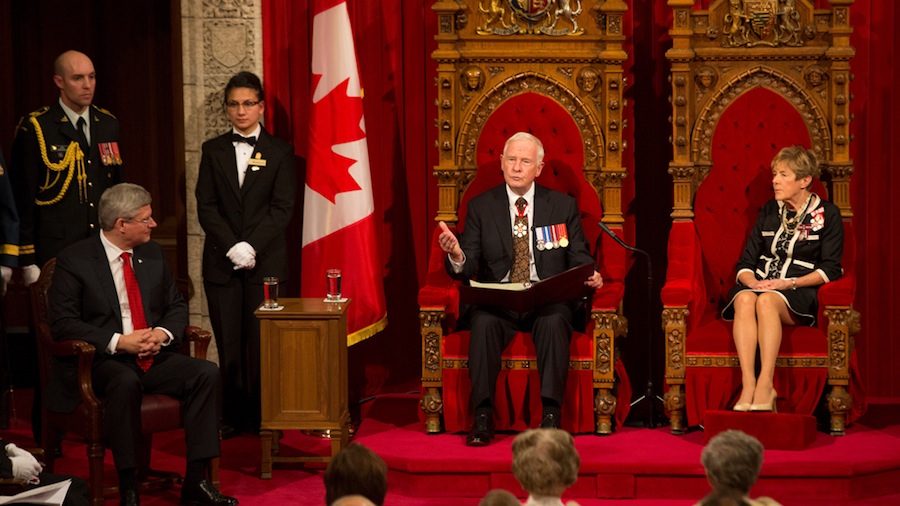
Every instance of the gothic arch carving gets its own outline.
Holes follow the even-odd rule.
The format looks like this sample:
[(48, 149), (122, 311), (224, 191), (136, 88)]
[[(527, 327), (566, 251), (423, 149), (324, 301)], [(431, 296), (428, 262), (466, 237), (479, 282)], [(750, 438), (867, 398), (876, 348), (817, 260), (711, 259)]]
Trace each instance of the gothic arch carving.
[(596, 188), (599, 194), (603, 182), (597, 177), (591, 177), (599, 171), (603, 161), (604, 134), (599, 120), (593, 112), (591, 106), (577, 96), (572, 89), (549, 76), (531, 71), (524, 71), (508, 77), (486, 91), (473, 105), (466, 116), (462, 119), (457, 142), (456, 162), (461, 171), (471, 171), (472, 177), (461, 178), (460, 196), (477, 173), (476, 157), (477, 143), (488, 117), (498, 108), (511, 98), (526, 93), (535, 93), (549, 97), (569, 113), (579, 130), (584, 141), (584, 172), (589, 181), (596, 186), (595, 181), (601, 185)]
[(812, 146), (821, 160), (831, 159), (831, 132), (828, 119), (815, 97), (805, 90), (803, 85), (779, 70), (763, 66), (758, 66), (742, 72), (721, 86), (699, 111), (691, 136), (692, 158), (701, 169), (699, 175), (698, 184), (706, 175), (712, 162), (710, 158), (711, 144), (716, 127), (725, 110), (746, 92), (755, 88), (765, 88), (775, 93), (794, 106), (806, 123), (810, 136)]

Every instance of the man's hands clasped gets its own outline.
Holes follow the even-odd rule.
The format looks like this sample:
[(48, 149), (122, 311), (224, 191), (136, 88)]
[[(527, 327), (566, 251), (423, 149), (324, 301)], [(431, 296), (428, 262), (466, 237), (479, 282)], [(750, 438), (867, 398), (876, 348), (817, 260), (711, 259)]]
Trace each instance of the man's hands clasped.
[(142, 329), (136, 330), (130, 334), (123, 334), (119, 339), (117, 346), (117, 351), (130, 354), (135, 355), (141, 358), (154, 356), (159, 353), (163, 343), (167, 341), (169, 337), (162, 329)]

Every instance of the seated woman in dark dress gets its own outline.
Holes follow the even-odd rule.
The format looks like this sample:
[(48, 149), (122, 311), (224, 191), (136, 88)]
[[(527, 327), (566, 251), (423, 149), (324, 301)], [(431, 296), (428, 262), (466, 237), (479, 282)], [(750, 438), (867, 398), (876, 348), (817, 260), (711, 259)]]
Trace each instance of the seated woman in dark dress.
[[(782, 325), (814, 325), (817, 312), (817, 292), (820, 285), (837, 279), (842, 275), (843, 227), (839, 209), (812, 192), (810, 186), (820, 172), (814, 152), (799, 146), (791, 146), (781, 150), (772, 160), (774, 198), (764, 205), (747, 241), (744, 251), (737, 265), (737, 285), (730, 291), (723, 318), (734, 321), (733, 333), (742, 372), (742, 391), (734, 411), (774, 411), (777, 395), (774, 385), (774, 368), (782, 337)], [(758, 346), (761, 365), (759, 376), (755, 374), (755, 359)]]

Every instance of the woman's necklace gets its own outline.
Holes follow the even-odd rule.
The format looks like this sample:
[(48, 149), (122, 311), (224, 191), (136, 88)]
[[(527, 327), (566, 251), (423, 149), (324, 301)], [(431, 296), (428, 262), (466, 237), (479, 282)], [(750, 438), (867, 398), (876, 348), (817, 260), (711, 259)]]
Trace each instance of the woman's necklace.
[(786, 232), (792, 234), (795, 230), (798, 224), (802, 222), (806, 215), (808, 206), (811, 200), (812, 194), (811, 192), (808, 196), (801, 209), (796, 212), (791, 218), (787, 217), (788, 213), (787, 206), (782, 206), (781, 215), (782, 223)]

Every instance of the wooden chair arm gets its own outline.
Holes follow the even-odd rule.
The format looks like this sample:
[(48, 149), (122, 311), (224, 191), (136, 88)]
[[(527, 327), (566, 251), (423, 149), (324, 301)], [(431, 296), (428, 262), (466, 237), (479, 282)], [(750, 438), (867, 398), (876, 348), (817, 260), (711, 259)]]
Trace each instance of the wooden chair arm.
[(206, 359), (208, 349), (212, 336), (211, 332), (202, 328), (194, 326), (188, 326), (185, 330), (185, 339), (182, 344), (182, 352), (190, 356), (190, 344), (194, 343), (194, 356), (202, 359)]
[(24, 480), (13, 478), (0, 478), (0, 495), (7, 496), (15, 495), (24, 491), (27, 484)]

